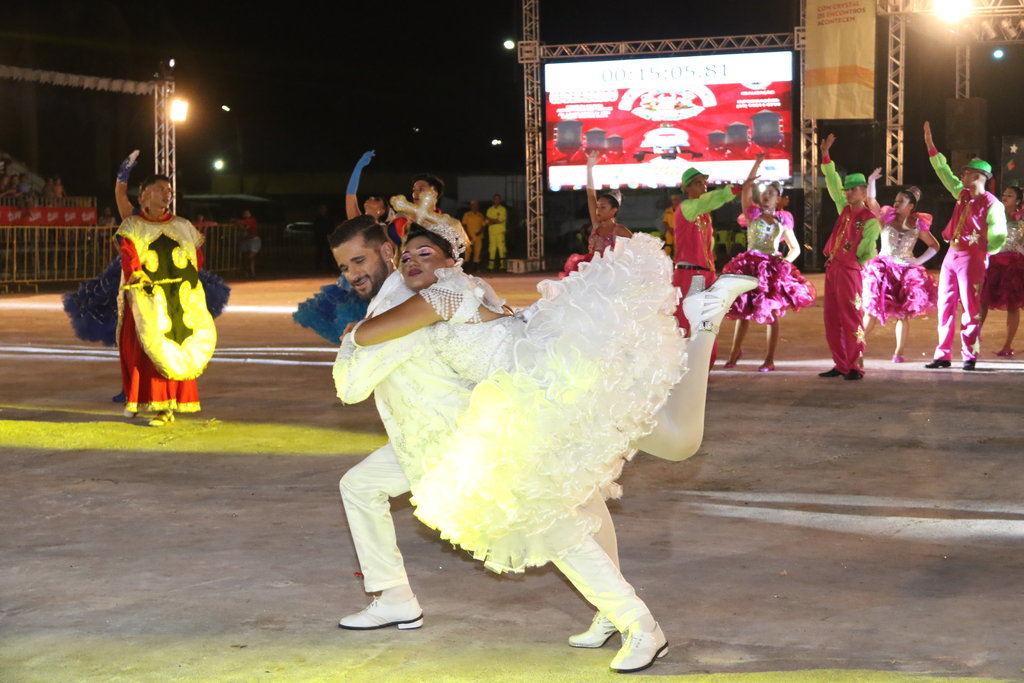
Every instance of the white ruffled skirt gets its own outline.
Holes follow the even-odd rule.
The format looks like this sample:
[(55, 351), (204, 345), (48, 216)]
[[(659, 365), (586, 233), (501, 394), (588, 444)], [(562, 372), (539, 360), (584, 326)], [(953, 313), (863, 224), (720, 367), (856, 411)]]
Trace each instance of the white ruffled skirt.
[(412, 488), (417, 517), (497, 572), (518, 571), (560, 558), (598, 528), (600, 521), (580, 508), (593, 496), (617, 497), (621, 491), (615, 482), (624, 464), (635, 452), (634, 443), (652, 431), (656, 414), (685, 370), (685, 343), (674, 316), (680, 293), (671, 285), (672, 265), (657, 239), (643, 234), (622, 240), (563, 280), (542, 282), (537, 287), (542, 296), (515, 347), (513, 371), (499, 371), (475, 387), (467, 410), (459, 417), (455, 436)]

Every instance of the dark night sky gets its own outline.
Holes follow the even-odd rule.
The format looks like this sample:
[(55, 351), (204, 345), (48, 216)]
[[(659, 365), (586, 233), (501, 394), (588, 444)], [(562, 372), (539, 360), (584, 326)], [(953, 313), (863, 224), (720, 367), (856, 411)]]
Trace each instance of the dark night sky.
[[(175, 57), (178, 92), (191, 101), (190, 121), (178, 131), (179, 180), (207, 186), (210, 160), (220, 155), (234, 165), (242, 143), (246, 171), (346, 171), (365, 148), (378, 149), (374, 170), (440, 169), (462, 173), (522, 171), (522, 78), (515, 54), (501, 47), (506, 38), (518, 39), (521, 25), (519, 0), (457, 0), (430, 5), (387, 2), (339, 3), (276, 3), (270, 10), (253, 10), (253, 4), (42, 0), (32, 3), (9, 3), (0, 26), (0, 64), (148, 80), (161, 60)], [(798, 0), (730, 4), (747, 12), (723, 11), (712, 2), (697, 5), (659, 0), (569, 2), (541, 0), (541, 39), (546, 43), (593, 42), (791, 31), (798, 18)], [(39, 97), (40, 172), (76, 173), (71, 158), (84, 160), (84, 179), (108, 178), (126, 146), (152, 150), (152, 107), (149, 98), (102, 97), (72, 89), (48, 88)], [(949, 72), (936, 79), (914, 72), (908, 75), (909, 108), (926, 96), (934, 96), (933, 111), (952, 93)], [(0, 112), (0, 147), (18, 148), (11, 135), (12, 114)], [(0, 81), (0, 97), (18, 97), (18, 91)], [(1004, 99), (998, 75), (990, 89), (995, 99)], [(92, 128), (104, 131), (95, 141), (82, 142)], [(496, 136), (506, 143), (498, 149), (489, 144)], [(920, 125), (921, 114), (908, 121), (908, 128)], [(974, 59), (980, 75), (986, 60)], [(232, 113), (221, 112), (220, 104), (232, 105)]]

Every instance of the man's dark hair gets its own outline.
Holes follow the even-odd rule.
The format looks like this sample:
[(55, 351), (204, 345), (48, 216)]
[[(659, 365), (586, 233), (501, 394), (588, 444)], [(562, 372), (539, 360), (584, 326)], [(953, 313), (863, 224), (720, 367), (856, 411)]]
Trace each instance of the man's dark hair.
[(161, 174), (153, 174), (143, 179), (140, 185), (140, 192), (145, 190), (150, 186), (160, 181), (165, 181), (173, 185), (172, 181), (167, 175)]
[(373, 248), (381, 247), (387, 240), (384, 226), (373, 217), (369, 215), (361, 215), (345, 221), (338, 225), (328, 237), (329, 247), (333, 249), (361, 235), (366, 244)]
[(411, 184), (415, 184), (417, 182), (422, 180), (431, 186), (436, 191), (439, 200), (444, 195), (445, 187), (445, 182), (433, 174), (425, 173), (415, 175), (412, 179)]
[(420, 237), (425, 237), (438, 247), (447, 258), (454, 258), (452, 244), (436, 233), (431, 231), (416, 223), (411, 223), (408, 227), (403, 243), (403, 249), (413, 238)]

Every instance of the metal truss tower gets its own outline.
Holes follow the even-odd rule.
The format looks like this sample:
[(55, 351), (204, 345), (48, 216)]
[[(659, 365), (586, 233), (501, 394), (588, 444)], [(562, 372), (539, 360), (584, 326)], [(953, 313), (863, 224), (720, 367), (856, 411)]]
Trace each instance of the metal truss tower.
[[(155, 173), (167, 176), (170, 180), (172, 188), (176, 191), (176, 146), (175, 125), (171, 120), (170, 109), (175, 89), (173, 77), (169, 76), (153, 82), (154, 102), (154, 151)], [(174, 210), (173, 195), (171, 209)]]

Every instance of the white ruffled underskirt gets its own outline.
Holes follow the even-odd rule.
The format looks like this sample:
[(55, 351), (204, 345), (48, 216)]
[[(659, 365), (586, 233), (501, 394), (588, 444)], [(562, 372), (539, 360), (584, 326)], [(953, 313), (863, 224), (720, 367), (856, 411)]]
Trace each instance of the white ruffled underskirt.
[(519, 571), (560, 558), (598, 528), (600, 521), (580, 508), (593, 496), (617, 497), (621, 492), (616, 481), (625, 461), (635, 453), (634, 444), (653, 429), (655, 416), (686, 369), (685, 343), (674, 316), (680, 294), (671, 284), (672, 265), (657, 239), (643, 234), (621, 240), (565, 279), (538, 284), (542, 297), (515, 348), (515, 370), (496, 373), (476, 386), (468, 408), (459, 418), (456, 434), (434, 463), (423, 462), (424, 475), (412, 488), (417, 517), (497, 572)]

